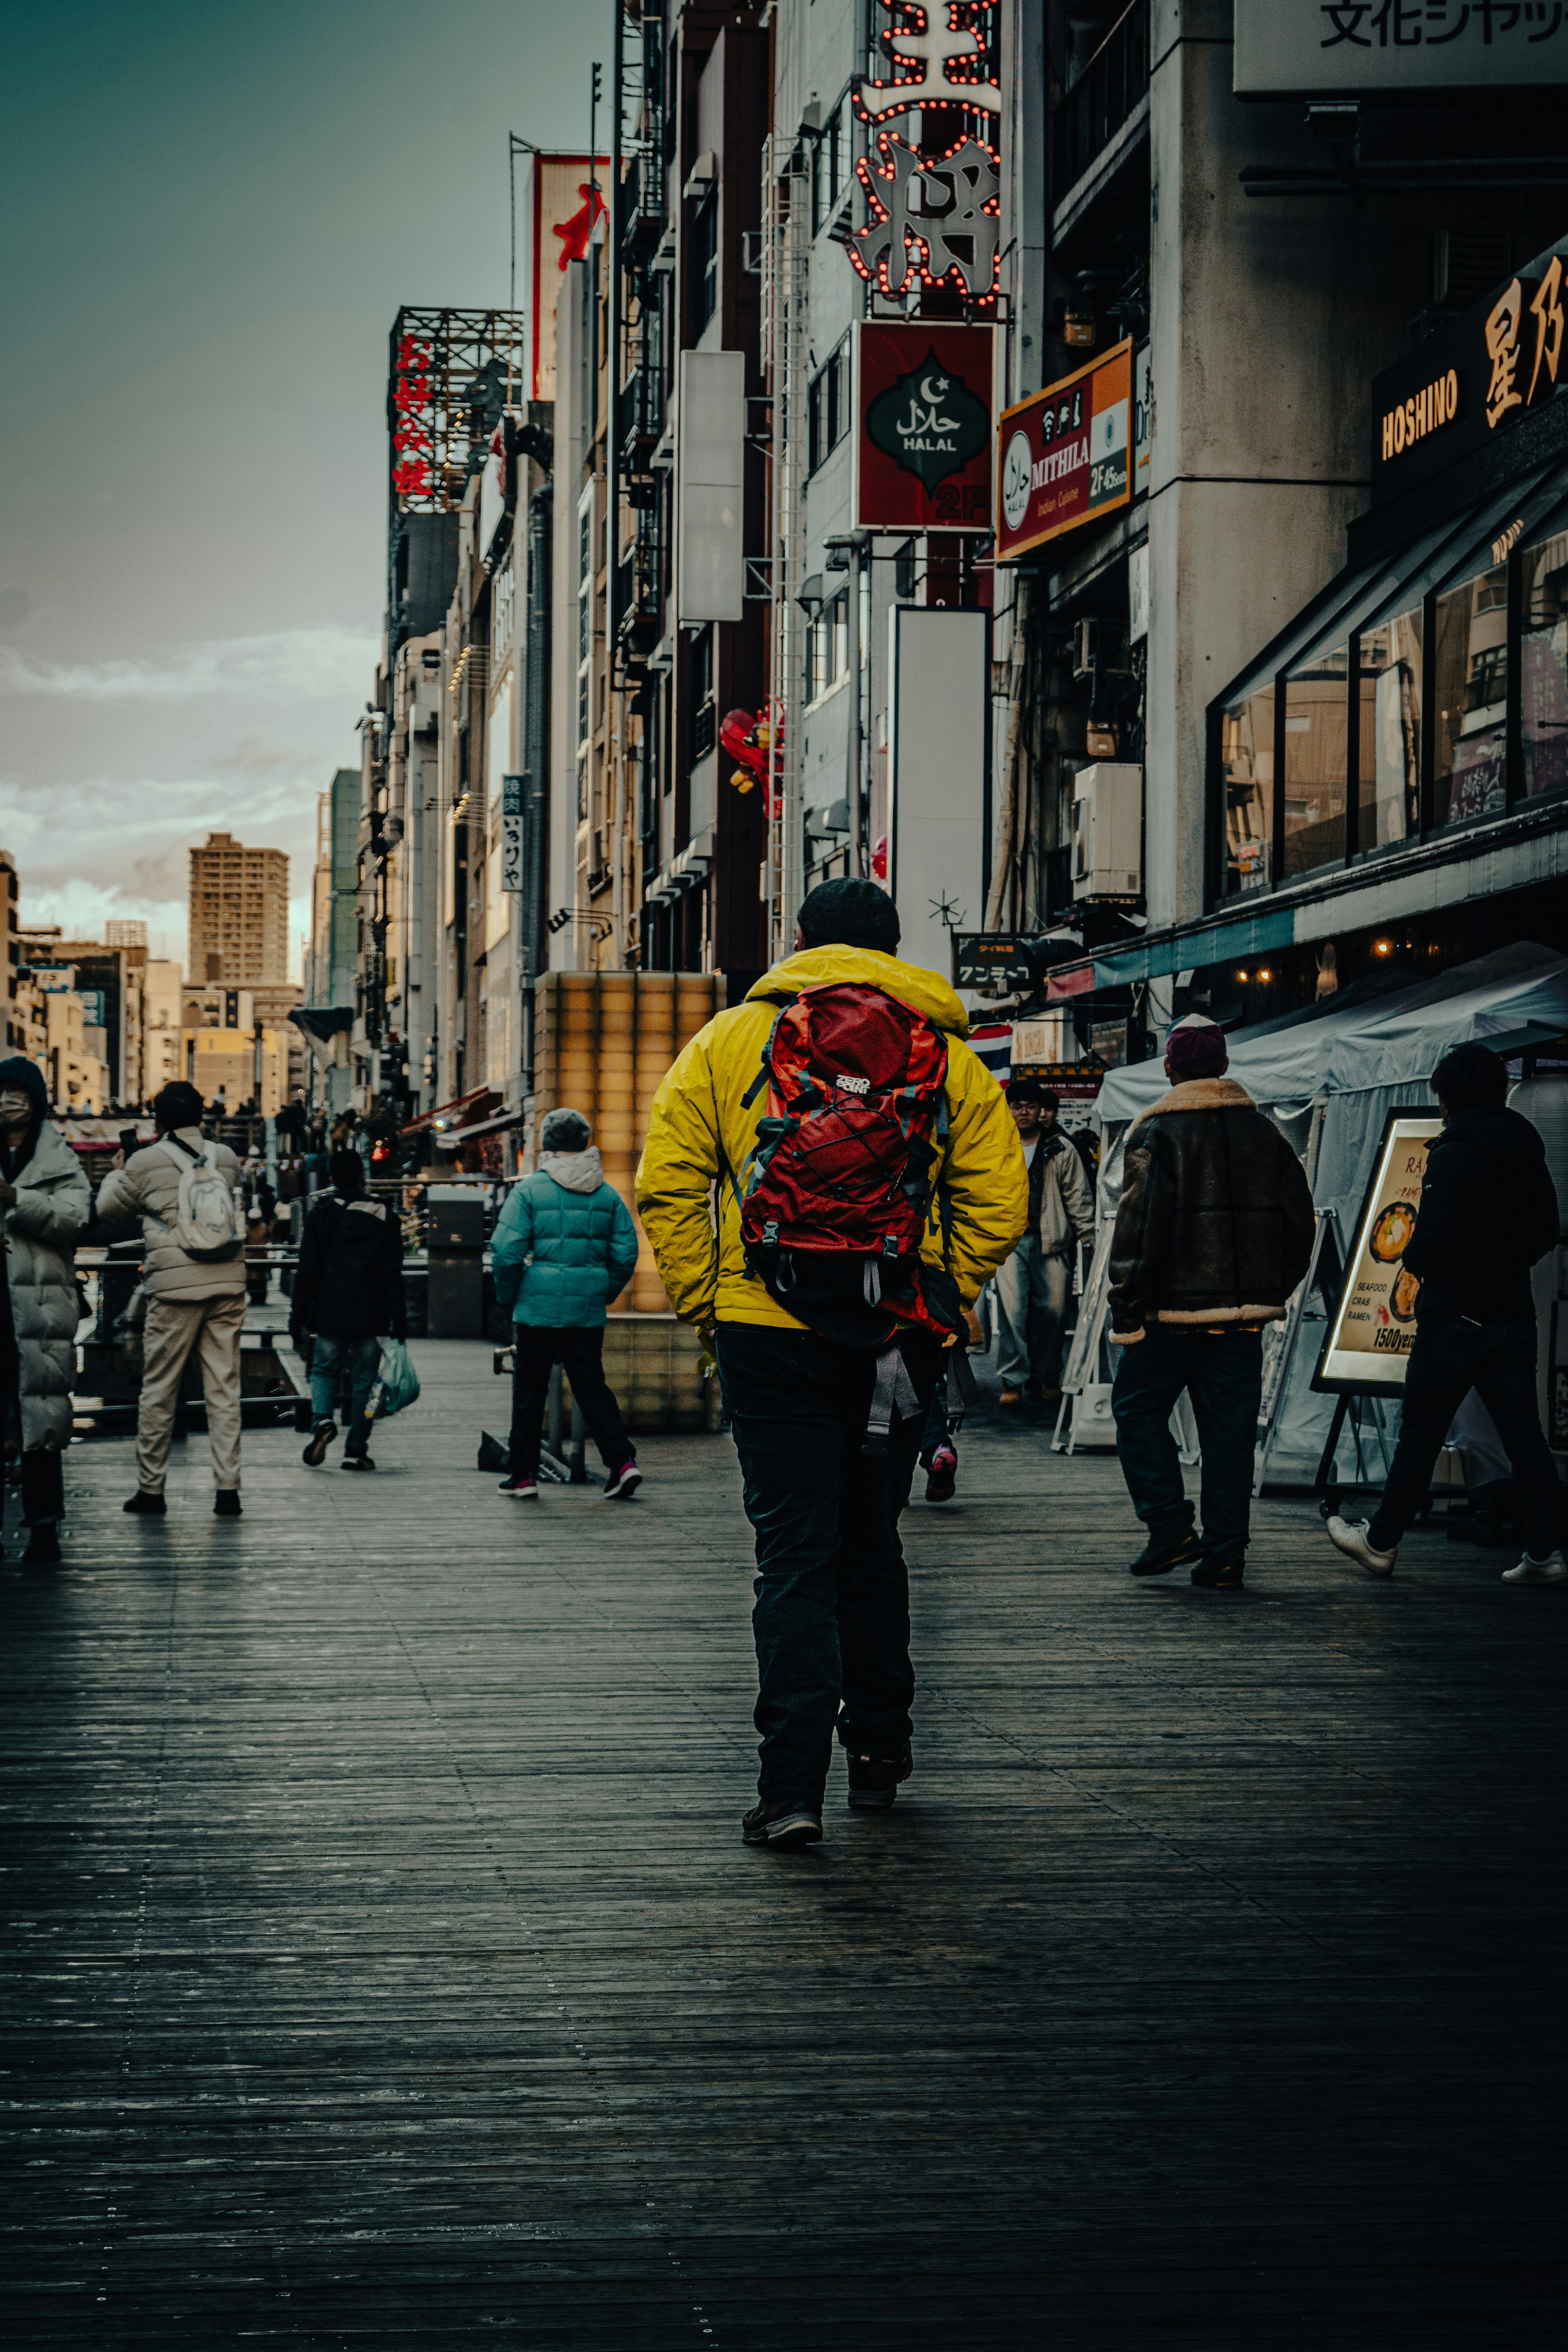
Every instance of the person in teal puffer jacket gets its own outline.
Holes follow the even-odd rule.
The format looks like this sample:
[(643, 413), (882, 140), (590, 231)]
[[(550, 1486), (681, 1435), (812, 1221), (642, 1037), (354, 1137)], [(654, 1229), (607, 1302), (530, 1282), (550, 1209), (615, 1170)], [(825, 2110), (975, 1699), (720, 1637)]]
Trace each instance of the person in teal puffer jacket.
[(492, 1266), (498, 1302), (511, 1312), (514, 1327), (513, 1403), (509, 1472), (500, 1490), (517, 1498), (536, 1498), (543, 1413), (552, 1367), (559, 1360), (607, 1471), (605, 1498), (626, 1498), (642, 1481), (616, 1398), (604, 1377), (601, 1349), (608, 1306), (630, 1280), (638, 1255), (637, 1232), (627, 1207), (605, 1181), (589, 1122), (580, 1112), (563, 1108), (549, 1113), (540, 1129), (540, 1166), (513, 1188), (492, 1236)]

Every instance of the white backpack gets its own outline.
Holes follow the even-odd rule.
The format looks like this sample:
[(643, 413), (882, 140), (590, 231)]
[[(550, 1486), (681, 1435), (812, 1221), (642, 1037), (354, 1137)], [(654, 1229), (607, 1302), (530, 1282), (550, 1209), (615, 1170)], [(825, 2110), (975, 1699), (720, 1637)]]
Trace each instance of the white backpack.
[(194, 1159), (186, 1149), (165, 1136), (161, 1146), (181, 1170), (176, 1216), (172, 1229), (176, 1243), (188, 1257), (198, 1262), (224, 1262), (239, 1255), (245, 1247), (246, 1227), (240, 1202), (217, 1168), (216, 1145), (205, 1139), (200, 1160)]

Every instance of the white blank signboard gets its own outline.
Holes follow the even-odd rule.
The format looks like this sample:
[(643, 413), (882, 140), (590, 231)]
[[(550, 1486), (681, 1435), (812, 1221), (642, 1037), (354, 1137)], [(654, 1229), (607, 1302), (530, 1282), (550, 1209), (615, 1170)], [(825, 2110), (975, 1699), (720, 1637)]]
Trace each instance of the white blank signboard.
[(678, 547), (678, 622), (682, 625), (740, 621), (743, 616), (743, 470), (745, 427), (745, 356), (742, 352), (682, 352), (679, 360), (677, 446)]
[(894, 606), (889, 613), (889, 880), (901, 924), (900, 958), (952, 978), (951, 932), (982, 929), (988, 880), (990, 815), (989, 615), (983, 612)]

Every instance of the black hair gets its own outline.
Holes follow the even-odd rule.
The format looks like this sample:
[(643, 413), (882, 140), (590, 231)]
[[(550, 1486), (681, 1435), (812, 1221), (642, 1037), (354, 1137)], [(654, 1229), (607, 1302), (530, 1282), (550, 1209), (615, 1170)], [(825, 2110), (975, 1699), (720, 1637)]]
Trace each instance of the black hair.
[(338, 1150), (330, 1154), (329, 1175), (332, 1189), (342, 1193), (358, 1193), (364, 1190), (365, 1180), (363, 1163), (359, 1154), (352, 1150)]
[(154, 1119), (160, 1135), (183, 1128), (201, 1125), (205, 1107), (203, 1098), (195, 1086), (184, 1081), (173, 1081), (163, 1087), (154, 1099), (153, 1107)]
[(1456, 1045), (1439, 1060), (1430, 1077), (1431, 1088), (1447, 1110), (1457, 1113), (1477, 1108), (1500, 1108), (1505, 1105), (1508, 1087), (1506, 1065), (1483, 1044), (1472, 1041)]
[(876, 883), (858, 877), (842, 877), (822, 883), (807, 893), (799, 908), (797, 919), (805, 949), (837, 944), (862, 948), (890, 954), (896, 952), (900, 938), (900, 916), (892, 900)]

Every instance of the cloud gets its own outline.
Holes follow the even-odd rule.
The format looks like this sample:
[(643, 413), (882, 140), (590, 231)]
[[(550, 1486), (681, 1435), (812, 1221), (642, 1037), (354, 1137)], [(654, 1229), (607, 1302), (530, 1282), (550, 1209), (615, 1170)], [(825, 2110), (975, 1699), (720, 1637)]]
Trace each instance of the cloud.
[(351, 708), (363, 706), (373, 681), (380, 641), (362, 632), (333, 626), (184, 644), (160, 659), (110, 659), (89, 663), (57, 662), (0, 646), (0, 694), (24, 698), (102, 702), (182, 702), (221, 694), (267, 694), (317, 699), (353, 698)]

